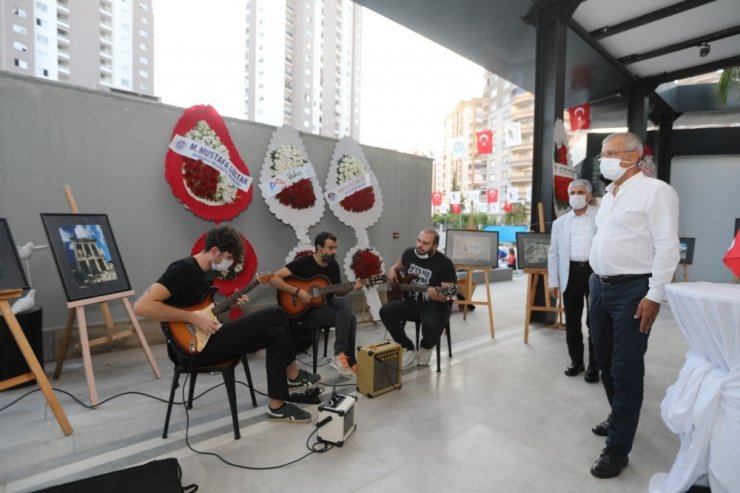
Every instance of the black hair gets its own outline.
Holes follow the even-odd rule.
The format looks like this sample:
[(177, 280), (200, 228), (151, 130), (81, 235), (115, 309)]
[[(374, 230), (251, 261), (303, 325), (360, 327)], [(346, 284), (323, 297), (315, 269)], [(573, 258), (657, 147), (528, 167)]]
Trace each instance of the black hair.
[(315, 238), (314, 243), (315, 247), (324, 247), (326, 240), (331, 240), (336, 242), (337, 240), (336, 236), (329, 232), (324, 231), (318, 234)]
[(205, 251), (208, 251), (215, 246), (222, 252), (230, 253), (235, 259), (241, 259), (244, 250), (242, 241), (240, 235), (236, 229), (228, 225), (220, 225), (214, 227), (207, 233), (205, 241)]

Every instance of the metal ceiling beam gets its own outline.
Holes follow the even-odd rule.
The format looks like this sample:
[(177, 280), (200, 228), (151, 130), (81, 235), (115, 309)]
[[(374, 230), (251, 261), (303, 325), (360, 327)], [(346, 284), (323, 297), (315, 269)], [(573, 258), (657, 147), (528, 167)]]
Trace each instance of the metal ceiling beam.
[(568, 22), (569, 28), (575, 32), (580, 37), (606, 61), (614, 67), (631, 82), (635, 83), (640, 80), (633, 74), (621, 63), (613, 56), (599, 43), (577, 22), (571, 18)]
[(643, 79), (646, 83), (655, 85), (656, 86), (662, 83), (708, 73), (713, 71), (730, 67), (740, 66), (740, 54), (734, 56), (699, 65), (684, 68), (674, 71), (647, 77)]
[(646, 24), (657, 21), (700, 6), (716, 0), (685, 0), (680, 2), (620, 23), (613, 26), (605, 26), (590, 32), (589, 35), (593, 38), (597, 40), (639, 27)]
[(686, 40), (642, 53), (634, 54), (619, 58), (618, 61), (626, 65), (638, 62), (643, 60), (660, 56), (670, 53), (697, 46), (701, 44), (710, 42), (740, 34), (740, 26), (735, 26)]

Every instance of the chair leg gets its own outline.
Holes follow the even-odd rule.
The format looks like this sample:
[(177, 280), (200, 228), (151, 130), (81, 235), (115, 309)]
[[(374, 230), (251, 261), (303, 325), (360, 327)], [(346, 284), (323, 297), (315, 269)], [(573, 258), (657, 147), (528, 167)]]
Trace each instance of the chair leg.
[(441, 341), (440, 341), (436, 344), (437, 364), (437, 373), (441, 373), (441, 352), (440, 348), (441, 344), (440, 345)]
[(233, 423), (235, 441), (241, 438), (238, 420), (236, 400), (235, 383), (234, 366), (231, 366), (222, 370), (222, 374), (224, 379), (225, 385), (227, 392)]
[(420, 340), (421, 322), (416, 321), (418, 322), (415, 322), (416, 338), (416, 342), (415, 346), (418, 351), (420, 348)]
[(450, 322), (448, 321), (445, 328), (447, 338), (448, 348), (448, 355), (451, 359), (452, 355), (451, 340), (450, 326)]
[(190, 376), (189, 395), (187, 403), (187, 409), (192, 409), (192, 405), (193, 401), (195, 386), (197, 375), (197, 373), (191, 371)]
[(328, 343), (330, 327), (324, 327), (322, 328), (324, 335), (324, 351), (323, 356), (327, 358)]
[(251, 397), (252, 401), (253, 407), (257, 407), (257, 402), (253, 383), (251, 373), (246, 355), (243, 355), (241, 360), (244, 368)]
[(175, 392), (179, 384), (180, 371), (176, 367), (175, 369), (169, 399), (164, 426), (162, 436), (163, 440), (167, 438), (169, 422), (175, 394)]
[(317, 370), (318, 347), (319, 337), (319, 333), (321, 329), (316, 327), (312, 327), (311, 332), (312, 330), (312, 338), (313, 342), (312, 346), (313, 368), (313, 373), (316, 374)]

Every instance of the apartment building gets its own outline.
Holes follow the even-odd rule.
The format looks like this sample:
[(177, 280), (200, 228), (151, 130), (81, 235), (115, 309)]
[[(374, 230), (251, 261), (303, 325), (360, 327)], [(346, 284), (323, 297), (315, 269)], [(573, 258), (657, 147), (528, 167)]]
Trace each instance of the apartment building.
[(333, 137), (350, 136), (357, 140), (360, 133), (360, 70), (362, 9), (349, 0), (246, 0), (245, 84), (244, 103), (246, 119), (277, 126), (287, 124), (298, 130)]
[(154, 61), (152, 0), (1, 0), (0, 5), (0, 69), (20, 74), (64, 82), (91, 88), (111, 88), (146, 95), (154, 95)]

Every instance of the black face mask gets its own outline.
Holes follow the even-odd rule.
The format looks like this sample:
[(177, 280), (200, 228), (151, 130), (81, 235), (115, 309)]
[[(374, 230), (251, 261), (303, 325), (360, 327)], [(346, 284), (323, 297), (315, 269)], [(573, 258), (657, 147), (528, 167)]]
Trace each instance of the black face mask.
[(321, 253), (323, 254), (320, 254), (322, 261), (328, 263), (332, 262), (335, 258), (335, 254), (327, 254)]

